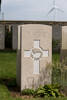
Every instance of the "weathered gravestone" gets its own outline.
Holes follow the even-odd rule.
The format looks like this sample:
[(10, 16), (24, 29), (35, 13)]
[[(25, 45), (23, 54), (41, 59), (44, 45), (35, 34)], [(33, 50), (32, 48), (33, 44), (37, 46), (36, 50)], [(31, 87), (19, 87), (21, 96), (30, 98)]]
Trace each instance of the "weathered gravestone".
[(61, 47), (61, 43), (62, 33), (62, 28), (61, 24), (60, 24), (56, 23), (58, 24), (53, 24), (52, 29), (52, 37), (54, 46), (53, 47), (53, 51), (59, 51)]
[(56, 40), (61, 41), (62, 35), (62, 28), (61, 24), (56, 23), (58, 24), (53, 24), (52, 27), (52, 34), (53, 32), (52, 36), (53, 40)]
[(61, 59), (63, 60), (67, 58), (67, 26), (63, 26), (62, 29), (62, 40), (61, 53)]
[(52, 61), (52, 27), (48, 25), (34, 24), (26, 24), (28, 25), (23, 25), (19, 26), (18, 31), (18, 53), (17, 51), (18, 58), (17, 65), (18, 63), (17, 68), (17, 81), (18, 85), (21, 87), (21, 91), (22, 90), (26, 88), (36, 88), (40, 86), (40, 85), (49, 84), (51, 83), (51, 69), (50, 64)]
[(5, 48), (5, 25), (0, 24), (0, 50), (6, 49)]
[(12, 49), (15, 50), (17, 49), (18, 39), (18, 24), (17, 26), (16, 24), (12, 26)]

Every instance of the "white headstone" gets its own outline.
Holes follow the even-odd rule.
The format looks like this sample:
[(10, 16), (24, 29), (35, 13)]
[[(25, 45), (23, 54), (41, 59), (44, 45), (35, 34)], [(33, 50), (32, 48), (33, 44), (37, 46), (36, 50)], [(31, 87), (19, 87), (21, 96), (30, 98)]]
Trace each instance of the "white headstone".
[(52, 63), (52, 30), (51, 26), (38, 24), (28, 24), (26, 25), (21, 25), (19, 26), (20, 32), (18, 29), (18, 34), (21, 34), (19, 35), (20, 37), (20, 43), (19, 45), (19, 40), (18, 42), (19, 46), (18, 47), (20, 46), (20, 49), (18, 48), (18, 59), (17, 64), (18, 62), (17, 71), (17, 82), (21, 88), (21, 91), (26, 88), (36, 88), (40, 86), (38, 85), (50, 84), (51, 82), (51, 70), (50, 65), (48, 68), (47, 65), (48, 64)]

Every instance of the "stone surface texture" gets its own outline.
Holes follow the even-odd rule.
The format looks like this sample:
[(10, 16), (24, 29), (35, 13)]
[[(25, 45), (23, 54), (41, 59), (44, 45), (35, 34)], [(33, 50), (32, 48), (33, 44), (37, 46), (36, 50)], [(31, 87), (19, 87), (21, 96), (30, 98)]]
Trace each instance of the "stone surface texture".
[(14, 24), (12, 27), (12, 49), (15, 50), (17, 49), (18, 39), (18, 25)]
[(62, 29), (62, 41), (61, 54), (61, 58), (62, 60), (67, 59), (67, 26), (63, 26)]
[(52, 38), (55, 40), (61, 40), (62, 36), (62, 28), (61, 24), (53, 24), (52, 27), (52, 31), (53, 35), (52, 33)]
[(60, 24), (53, 24), (52, 27), (52, 38), (55, 43), (58, 43), (55, 45), (57, 46), (53, 48), (53, 51), (59, 51), (61, 47), (61, 43), (62, 35), (62, 25)]

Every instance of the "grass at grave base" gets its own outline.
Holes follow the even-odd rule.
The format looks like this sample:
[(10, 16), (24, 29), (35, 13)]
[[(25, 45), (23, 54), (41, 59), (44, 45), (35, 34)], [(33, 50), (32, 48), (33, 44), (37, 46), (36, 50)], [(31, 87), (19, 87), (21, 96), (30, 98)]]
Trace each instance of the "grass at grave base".
[(58, 53), (53, 53), (52, 59), (53, 61), (53, 63), (60, 62), (60, 54)]
[[(19, 97), (17, 98), (11, 96), (10, 91), (8, 87), (8, 86), (12, 86), (15, 85), (16, 75), (16, 52), (0, 52), (0, 100), (67, 100), (66, 96), (65, 98), (37, 98), (23, 99)], [(59, 54), (53, 54), (53, 60), (56, 61), (59, 59)]]

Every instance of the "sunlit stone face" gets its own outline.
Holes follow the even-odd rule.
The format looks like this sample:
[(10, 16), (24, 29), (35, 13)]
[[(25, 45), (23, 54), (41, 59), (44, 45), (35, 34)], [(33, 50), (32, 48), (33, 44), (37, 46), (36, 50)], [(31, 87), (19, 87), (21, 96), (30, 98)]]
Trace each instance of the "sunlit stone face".
[[(62, 38), (61, 51), (61, 58), (62, 62), (63, 62), (67, 61), (67, 26), (63, 26), (62, 29)], [(67, 67), (67, 64), (66, 65)]]

